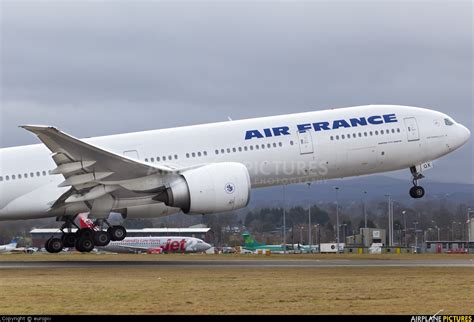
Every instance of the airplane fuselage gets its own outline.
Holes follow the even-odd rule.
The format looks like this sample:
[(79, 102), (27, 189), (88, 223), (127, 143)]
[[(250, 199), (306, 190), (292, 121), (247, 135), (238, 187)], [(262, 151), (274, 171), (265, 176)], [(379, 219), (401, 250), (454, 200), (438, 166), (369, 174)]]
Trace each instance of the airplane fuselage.
[[(440, 158), (463, 145), (471, 135), (468, 129), (452, 120), (449, 116), (436, 111), (413, 107), (382, 105), (371, 105), (217, 123), (115, 135), (84, 139), (88, 143), (142, 162), (179, 168), (226, 162), (235, 162), (244, 164), (248, 170), (252, 188), (264, 187), (292, 183), (331, 179), (385, 172), (408, 168)], [(46, 197), (50, 207), (69, 187), (57, 187), (65, 178), (61, 175), (55, 175), (48, 173), (57, 166), (51, 157), (51, 152), (42, 144), (0, 149), (0, 220), (38, 218), (59, 215), (44, 206), (39, 208), (28, 200)], [(147, 196), (128, 197), (122, 199), (117, 208), (127, 208), (129, 217), (142, 217), (167, 215), (180, 210), (150, 200)], [(67, 209), (68, 214), (90, 210), (85, 203)]]

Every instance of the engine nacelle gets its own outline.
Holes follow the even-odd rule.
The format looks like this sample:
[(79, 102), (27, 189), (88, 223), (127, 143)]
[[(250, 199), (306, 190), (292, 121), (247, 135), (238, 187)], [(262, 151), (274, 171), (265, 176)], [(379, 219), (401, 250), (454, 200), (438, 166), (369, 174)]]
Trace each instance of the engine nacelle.
[(230, 211), (242, 208), (247, 206), (250, 200), (250, 191), (251, 187), (250, 178), (247, 168), (242, 163), (229, 163), (211, 164), (183, 172), (179, 178), (174, 181), (159, 195), (153, 199), (164, 202), (167, 206), (180, 208), (185, 213), (209, 214), (214, 213)]

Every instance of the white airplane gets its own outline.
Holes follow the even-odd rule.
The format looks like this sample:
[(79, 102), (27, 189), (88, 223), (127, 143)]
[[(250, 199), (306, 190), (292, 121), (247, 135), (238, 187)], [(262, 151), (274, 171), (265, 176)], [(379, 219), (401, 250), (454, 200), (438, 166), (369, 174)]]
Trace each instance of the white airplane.
[(13, 251), (17, 249), (17, 242), (16, 240), (12, 240), (9, 244), (1, 245), (0, 246), (0, 253), (12, 252)]
[(147, 252), (148, 253), (193, 253), (204, 252), (212, 246), (200, 239), (191, 237), (174, 237), (164, 236), (162, 237), (127, 237), (121, 241), (111, 241), (107, 246), (99, 247), (99, 249), (112, 252), (123, 253)]
[[(91, 251), (95, 246), (105, 246), (112, 240), (124, 240), (127, 231), (120, 225), (110, 225), (107, 220), (111, 212), (121, 213), (124, 218), (139, 218), (169, 215), (181, 211), (194, 214), (208, 214), (229, 211), (245, 207), (249, 201), (252, 188), (363, 175), (410, 168), (414, 180), (409, 194), (414, 198), (423, 197), (425, 191), (417, 182), (424, 177), (422, 168), (431, 166), (431, 162), (457, 149), (467, 142), (470, 136), (470, 131), (447, 115), (439, 112), (423, 108), (387, 105), (370, 105), (277, 116), (99, 137), (79, 140), (52, 127), (28, 125), (21, 127), (36, 134), (43, 144), (0, 149), (0, 220), (12, 220), (51, 217), (63, 222), (63, 238), (51, 238), (44, 247), (51, 252), (59, 252), (64, 247), (75, 247), (80, 251)], [(80, 229), (78, 235), (70, 232), (74, 216), (82, 212), (89, 212), (100, 230)]]

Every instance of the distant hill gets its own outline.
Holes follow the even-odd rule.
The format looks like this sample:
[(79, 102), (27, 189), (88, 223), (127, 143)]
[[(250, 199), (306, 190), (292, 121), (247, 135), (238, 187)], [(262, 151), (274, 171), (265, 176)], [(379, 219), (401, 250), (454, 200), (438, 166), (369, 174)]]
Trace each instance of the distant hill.
[[(334, 187), (339, 187), (339, 201), (356, 201), (363, 200), (364, 196), (364, 191), (367, 191), (367, 200), (371, 200), (384, 199), (386, 194), (390, 194), (394, 200), (409, 204), (416, 201), (409, 196), (408, 192), (411, 187), (411, 183), (410, 179), (405, 180), (383, 176), (366, 176), (354, 178), (326, 181), (324, 182), (313, 182), (309, 191), (308, 184), (295, 184), (286, 186), (286, 201), (289, 206), (311, 202), (315, 203), (322, 202), (331, 202), (335, 201), (335, 191)], [(428, 179), (424, 179), (419, 182), (426, 189), (426, 194), (423, 200), (447, 198), (454, 202), (461, 202), (474, 205), (474, 185), (470, 184), (456, 183), (444, 183), (432, 181)], [(250, 207), (281, 206), (283, 203), (283, 188), (279, 186), (275, 187), (256, 189), (252, 190)]]

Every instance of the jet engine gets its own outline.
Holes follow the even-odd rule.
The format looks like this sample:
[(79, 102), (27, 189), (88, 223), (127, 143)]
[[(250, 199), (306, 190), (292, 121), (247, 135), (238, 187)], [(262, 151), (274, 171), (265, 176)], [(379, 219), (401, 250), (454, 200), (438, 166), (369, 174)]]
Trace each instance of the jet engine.
[(229, 163), (219, 163), (207, 165), (183, 172), (180, 177), (170, 183), (160, 194), (152, 199), (164, 202), (167, 206), (179, 208), (185, 213), (208, 214), (229, 211), (242, 208), (247, 206), (250, 200), (250, 192), (251, 186), (249, 173), (245, 165), (238, 163), (227, 162)]

